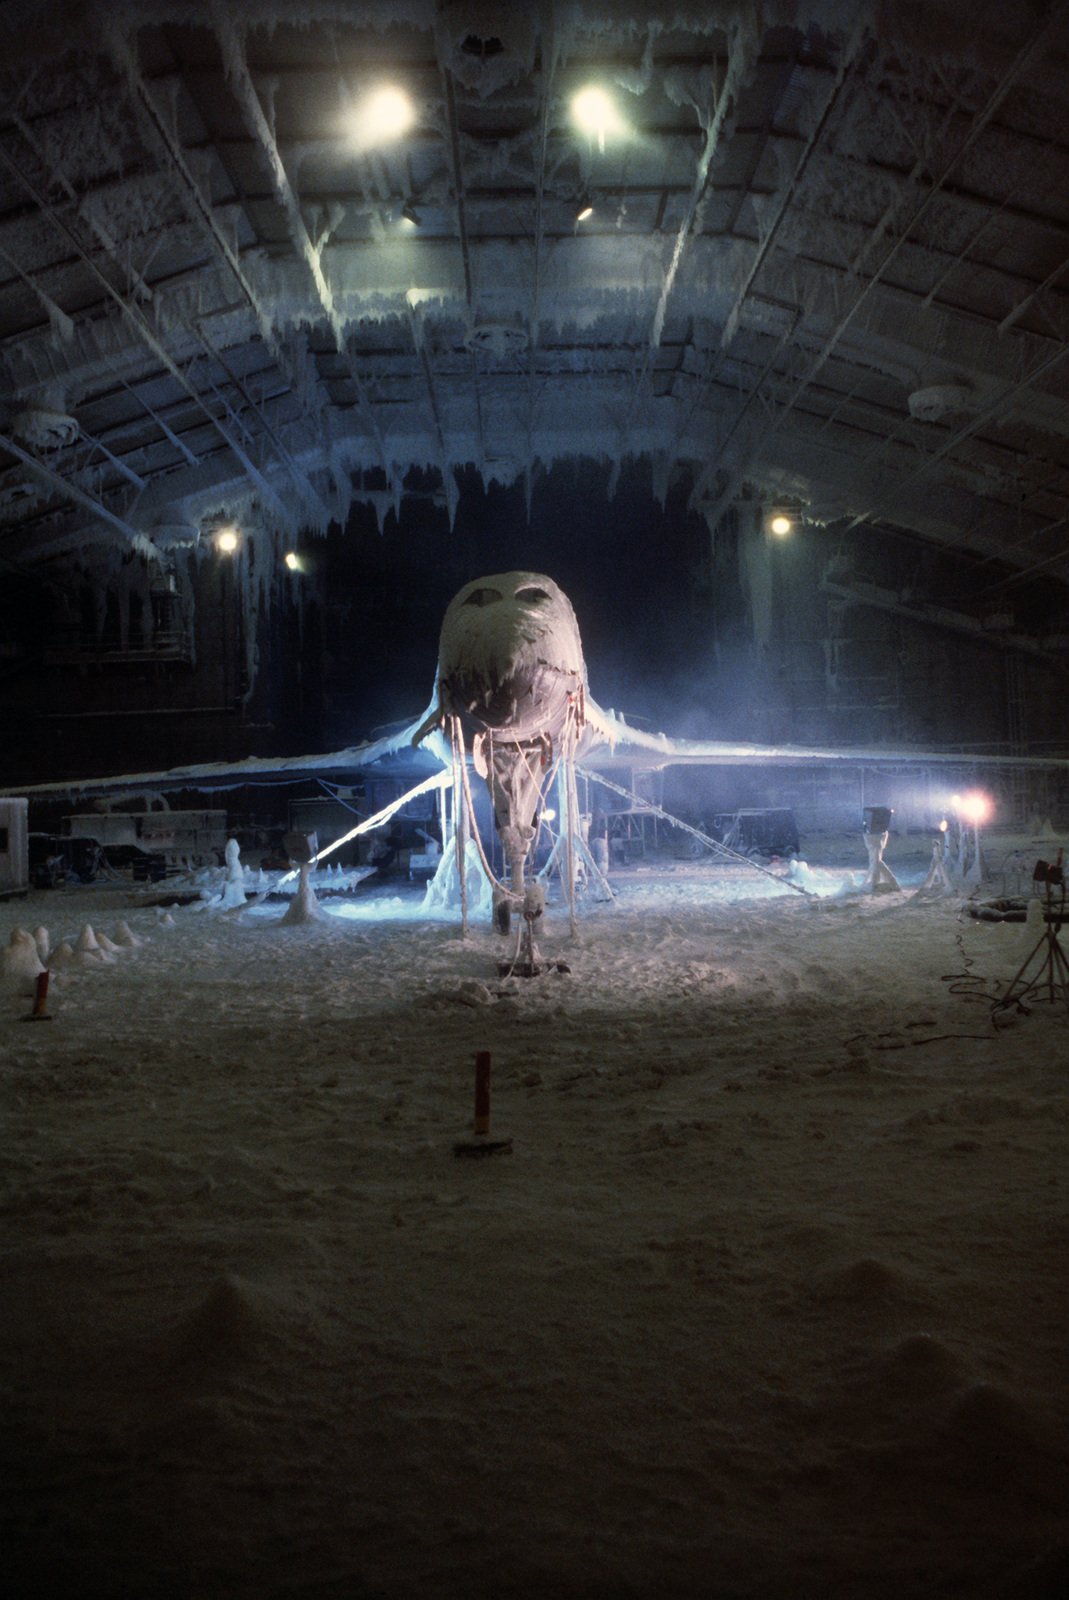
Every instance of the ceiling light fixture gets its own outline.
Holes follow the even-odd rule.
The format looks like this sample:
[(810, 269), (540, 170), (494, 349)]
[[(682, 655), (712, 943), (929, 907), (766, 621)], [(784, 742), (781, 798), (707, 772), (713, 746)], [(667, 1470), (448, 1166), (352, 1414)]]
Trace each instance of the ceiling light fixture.
[(798, 500), (786, 499), (766, 503), (762, 515), (763, 526), (766, 532), (780, 539), (787, 537), (802, 527), (804, 521), (803, 506)]
[(215, 535), (216, 548), (222, 553), (229, 555), (234, 553), (237, 549), (239, 544), (239, 535), (237, 529), (229, 524), (218, 528)]
[(598, 141), (599, 151), (604, 152), (606, 135), (622, 135), (626, 130), (626, 126), (609, 94), (597, 85), (589, 85), (575, 95), (571, 104), (572, 115), (579, 129)]
[(579, 199), (576, 212), (576, 222), (582, 222), (591, 216), (594, 210), (594, 206), (589, 194), (585, 193)]
[(409, 97), (397, 86), (383, 85), (372, 92), (353, 109), (348, 118), (348, 131), (351, 139), (359, 148), (364, 149), (390, 142), (407, 132), (415, 120), (415, 112)]
[(288, 551), (284, 557), (285, 566), (291, 571), (296, 571), (300, 570), (301, 564), (299, 556), (293, 551)]

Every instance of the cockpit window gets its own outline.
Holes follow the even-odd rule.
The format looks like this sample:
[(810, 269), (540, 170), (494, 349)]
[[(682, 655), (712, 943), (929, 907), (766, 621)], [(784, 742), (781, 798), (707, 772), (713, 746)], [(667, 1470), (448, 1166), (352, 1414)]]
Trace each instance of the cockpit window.
[(529, 604), (535, 604), (548, 603), (552, 597), (544, 590), (534, 585), (517, 589), (515, 598)]
[(485, 587), (473, 590), (463, 601), (464, 606), (485, 606), (501, 600), (501, 592), (493, 588)]

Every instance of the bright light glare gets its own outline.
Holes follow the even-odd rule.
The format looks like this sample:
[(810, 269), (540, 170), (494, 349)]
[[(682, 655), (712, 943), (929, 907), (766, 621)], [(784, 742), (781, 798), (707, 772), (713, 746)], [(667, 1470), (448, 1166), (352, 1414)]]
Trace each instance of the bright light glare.
[(770, 529), (773, 534), (781, 537), (787, 535), (792, 530), (792, 522), (790, 518), (783, 514), (776, 514), (771, 520), (770, 525)]
[(234, 553), (238, 547), (239, 537), (235, 528), (228, 526), (218, 530), (215, 541), (217, 548), (221, 553), (228, 554)]
[(543, 809), (541, 814), (544, 821), (549, 822), (553, 821), (556, 817), (556, 810), (550, 807), (548, 807)]
[(587, 202), (582, 209), (577, 214), (576, 221), (580, 222), (585, 220), (593, 214), (593, 205)]
[(361, 148), (368, 148), (385, 143), (400, 137), (411, 127), (415, 119), (415, 114), (411, 101), (401, 89), (391, 85), (384, 85), (375, 90), (353, 109), (347, 121), (349, 136)]
[(611, 97), (600, 87), (591, 85), (578, 92), (573, 99), (571, 108), (573, 117), (580, 130), (598, 139), (599, 149), (604, 150), (605, 136), (623, 134), (626, 130), (626, 125), (620, 116)]
[(295, 552), (290, 551), (285, 554), (284, 561), (287, 568), (291, 571), (297, 571), (300, 567), (300, 559)]
[(978, 826), (989, 818), (993, 811), (993, 804), (988, 796), (979, 791), (971, 791), (963, 795), (954, 797), (954, 803), (962, 819), (971, 826)]

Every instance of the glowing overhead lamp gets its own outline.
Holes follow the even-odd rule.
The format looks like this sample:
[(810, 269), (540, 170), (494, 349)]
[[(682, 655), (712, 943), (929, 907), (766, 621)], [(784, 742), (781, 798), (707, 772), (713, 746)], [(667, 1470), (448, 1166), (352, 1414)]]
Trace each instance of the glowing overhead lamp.
[(594, 205), (589, 193), (584, 192), (577, 202), (576, 215), (575, 219), (577, 223), (581, 222), (589, 218), (594, 213)]
[(571, 104), (573, 118), (578, 128), (592, 138), (597, 138), (599, 150), (604, 151), (606, 137), (623, 135), (628, 127), (621, 117), (611, 96), (598, 85), (588, 85), (575, 95)]
[(409, 97), (395, 85), (381, 85), (362, 100), (352, 111), (347, 120), (348, 132), (354, 143), (362, 150), (387, 143), (400, 137), (411, 127), (415, 119), (415, 112)]
[(963, 795), (955, 795), (951, 801), (963, 822), (975, 829), (989, 819), (993, 812), (993, 804), (989, 796), (980, 791), (971, 791)]
[(765, 530), (777, 538), (785, 538), (797, 530), (802, 524), (802, 511), (798, 502), (791, 500), (778, 500), (766, 505), (763, 517)]
[(230, 555), (236, 551), (240, 542), (238, 530), (232, 525), (226, 524), (217, 529), (215, 535), (215, 544), (218, 551), (223, 554)]
[(299, 571), (301, 567), (301, 562), (299, 556), (293, 551), (287, 551), (284, 557), (284, 563), (288, 570), (293, 571)]

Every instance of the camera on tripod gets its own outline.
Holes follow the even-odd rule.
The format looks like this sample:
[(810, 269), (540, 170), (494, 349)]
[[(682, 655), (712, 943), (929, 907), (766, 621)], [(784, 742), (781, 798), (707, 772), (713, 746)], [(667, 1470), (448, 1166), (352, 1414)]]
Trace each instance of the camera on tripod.
[(1033, 871), (1033, 883), (1040, 884), (1045, 884), (1049, 887), (1059, 887), (1063, 885), (1063, 871), (1062, 867), (1063, 851), (1059, 850), (1056, 862), (1052, 864), (1042, 861), (1037, 861)]

